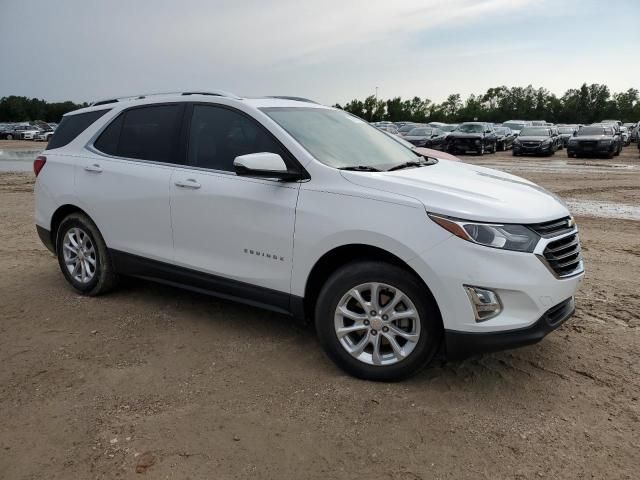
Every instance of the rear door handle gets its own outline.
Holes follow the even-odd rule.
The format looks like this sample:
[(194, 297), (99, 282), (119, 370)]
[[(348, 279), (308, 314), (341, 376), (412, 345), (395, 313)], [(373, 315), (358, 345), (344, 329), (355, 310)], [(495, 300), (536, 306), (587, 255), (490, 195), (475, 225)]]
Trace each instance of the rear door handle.
[(102, 171), (102, 169), (99, 164), (95, 163), (95, 164), (85, 166), (85, 171), (95, 173), (101, 173)]
[(199, 183), (194, 179), (188, 179), (184, 180), (179, 180), (174, 183), (178, 187), (192, 189), (197, 189), (201, 188), (201, 184)]

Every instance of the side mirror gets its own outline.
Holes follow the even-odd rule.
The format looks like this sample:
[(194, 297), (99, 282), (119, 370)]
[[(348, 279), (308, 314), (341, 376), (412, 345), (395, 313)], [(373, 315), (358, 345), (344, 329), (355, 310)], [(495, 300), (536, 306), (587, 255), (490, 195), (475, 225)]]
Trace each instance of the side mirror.
[(301, 176), (296, 172), (290, 172), (281, 156), (274, 153), (263, 152), (238, 156), (234, 160), (234, 168), (237, 175), (242, 176), (269, 178), (274, 178), (282, 180), (297, 180)]

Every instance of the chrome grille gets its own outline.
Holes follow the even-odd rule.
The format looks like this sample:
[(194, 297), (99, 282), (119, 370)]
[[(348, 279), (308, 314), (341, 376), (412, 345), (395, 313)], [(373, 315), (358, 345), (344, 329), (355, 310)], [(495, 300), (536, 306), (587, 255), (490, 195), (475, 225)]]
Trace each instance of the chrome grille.
[(529, 225), (530, 228), (543, 237), (547, 238), (556, 236), (573, 230), (573, 223), (569, 217), (562, 218), (550, 221)]
[(567, 277), (582, 271), (582, 259), (581, 250), (578, 233), (575, 233), (565, 236), (557, 240), (550, 242), (546, 247), (543, 253), (544, 258), (548, 266), (560, 277)]

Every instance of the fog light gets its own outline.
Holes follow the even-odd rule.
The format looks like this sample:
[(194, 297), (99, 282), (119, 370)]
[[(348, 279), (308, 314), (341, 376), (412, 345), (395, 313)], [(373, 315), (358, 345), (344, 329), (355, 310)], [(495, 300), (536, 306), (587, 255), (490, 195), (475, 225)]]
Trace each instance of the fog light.
[(498, 294), (491, 290), (483, 288), (465, 285), (464, 287), (471, 303), (474, 313), (476, 322), (482, 322), (495, 317), (501, 313), (502, 307)]

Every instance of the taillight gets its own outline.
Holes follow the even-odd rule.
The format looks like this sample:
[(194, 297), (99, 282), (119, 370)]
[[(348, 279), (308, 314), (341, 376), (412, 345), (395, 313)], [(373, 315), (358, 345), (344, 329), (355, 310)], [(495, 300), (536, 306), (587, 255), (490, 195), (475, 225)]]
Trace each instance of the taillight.
[(46, 162), (46, 157), (44, 156), (39, 156), (34, 160), (33, 167), (34, 173), (37, 177), (40, 172), (44, 166)]

